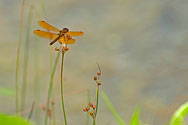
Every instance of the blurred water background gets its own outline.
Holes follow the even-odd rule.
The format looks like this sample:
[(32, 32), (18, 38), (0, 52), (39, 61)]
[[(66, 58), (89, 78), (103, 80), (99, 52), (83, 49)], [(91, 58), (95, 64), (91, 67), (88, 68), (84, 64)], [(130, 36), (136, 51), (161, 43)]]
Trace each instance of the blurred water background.
[[(65, 103), (69, 125), (84, 125), (86, 117), (82, 110), (87, 104), (87, 89), (91, 89), (91, 99), (94, 100), (96, 86), (93, 80), (93, 77), (97, 71), (97, 67), (96, 62), (98, 61), (102, 70), (102, 83), (101, 90), (105, 92), (111, 100), (118, 113), (126, 122), (130, 121), (133, 111), (137, 106), (141, 106), (141, 121), (151, 125), (163, 125), (169, 121), (171, 116), (178, 106), (187, 101), (188, 97), (187, 85), (188, 79), (188, 1), (186, 0), (94, 0), (31, 0), (33, 1), (26, 0), (25, 6), (22, 45), (20, 63), (19, 86), (22, 82), (23, 70), (23, 51), (24, 47), (27, 21), (29, 8), (31, 4), (34, 6), (34, 17), (32, 23), (32, 31), (36, 29), (42, 29), (37, 25), (38, 20), (45, 20), (52, 25), (60, 29), (67, 26), (70, 30), (83, 31), (86, 35), (76, 38), (76, 44), (70, 45), (70, 49), (66, 55), (65, 60), (65, 98)], [(0, 87), (14, 89), (16, 58), (17, 45), (19, 34), (19, 30), (22, 0), (0, 0)], [(37, 95), (39, 99), (40, 104), (46, 104), (47, 94), (50, 76), (50, 68), (55, 59), (57, 52), (53, 51), (57, 44), (49, 48), (49, 40), (40, 38), (31, 33), (31, 40), (29, 44), (29, 60), (27, 96), (27, 101), (26, 108), (29, 109), (36, 96), (35, 91), (37, 85), (40, 91)], [(54, 92), (57, 122), (60, 124), (63, 120), (63, 114), (61, 109), (60, 90), (60, 64), (59, 62), (54, 81)], [(117, 125), (116, 121), (101, 98), (100, 99), (99, 109), (97, 119), (98, 125)], [(15, 99), (11, 97), (0, 96), (0, 112), (15, 114)], [(38, 109), (40, 112), (40, 118), (43, 122), (44, 117), (44, 113), (38, 105)], [(50, 62), (50, 52), (52, 56), (53, 62)], [(38, 74), (38, 83), (34, 82)], [(35, 122), (35, 113), (32, 119)], [(40, 67), (36, 70), (36, 64)]]

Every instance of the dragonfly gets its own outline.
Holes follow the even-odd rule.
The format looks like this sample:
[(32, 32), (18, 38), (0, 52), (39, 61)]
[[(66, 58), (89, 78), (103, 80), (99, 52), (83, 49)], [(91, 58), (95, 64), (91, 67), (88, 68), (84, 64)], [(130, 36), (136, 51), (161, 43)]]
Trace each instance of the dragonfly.
[[(47, 30), (48, 31), (38, 30), (34, 30), (34, 34), (35, 34), (43, 38), (49, 39), (53, 41), (50, 42), (50, 45), (52, 45), (57, 41), (59, 41), (60, 44), (73, 44), (75, 43), (75, 39), (72, 38), (72, 37), (84, 35), (85, 34), (81, 31), (69, 31), (69, 29), (68, 28), (64, 28), (61, 30), (60, 30), (44, 21), (39, 21), (38, 23), (40, 26), (41, 27)], [(51, 32), (52, 31), (54, 32)]]

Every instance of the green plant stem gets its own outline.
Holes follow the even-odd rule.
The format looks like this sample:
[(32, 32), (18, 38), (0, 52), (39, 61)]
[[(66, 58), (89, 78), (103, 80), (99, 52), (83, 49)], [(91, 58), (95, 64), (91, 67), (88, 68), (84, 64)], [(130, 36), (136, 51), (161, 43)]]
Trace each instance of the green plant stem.
[(16, 107), (16, 114), (18, 115), (19, 108), (18, 105), (19, 107), (18, 100), (18, 80), (19, 68), (20, 54), (21, 43), (22, 37), (23, 23), (24, 10), (25, 0), (23, 0), (22, 3), (21, 15), (20, 26), (19, 36), (18, 45), (17, 51), (16, 66), (16, 74), (15, 83), (16, 95), (15, 99)]
[(29, 45), (30, 39), (31, 29), (33, 14), (33, 8), (31, 5), (30, 8), (28, 18), (27, 28), (26, 37), (24, 52), (24, 63), (23, 74), (23, 78), (21, 98), (21, 105), (20, 109), (22, 112), (25, 108), (26, 97), (27, 81), (27, 75), (28, 71), (27, 73), (28, 68), (29, 52)]
[[(39, 77), (40, 79), (39, 72), (39, 54), (40, 56), (39, 51), (39, 40), (37, 38), (33, 39), (37, 42), (34, 42), (34, 68), (35, 72), (34, 81), (34, 89), (35, 103), (38, 107), (39, 104), (40, 98), (40, 84), (39, 79), (40, 81)], [(41, 117), (40, 112), (42, 110), (35, 110), (34, 116), (36, 121), (38, 125), (40, 125), (41, 121)]]
[(93, 120), (93, 125), (95, 125), (95, 117)]
[[(52, 46), (50, 46), (49, 50), (50, 48), (50, 73), (52, 71), (52, 67), (53, 65), (52, 64), (53, 60), (52, 56), (53, 58), (53, 52), (54, 50)], [(52, 105), (52, 117), (53, 125), (56, 125), (56, 121), (55, 110), (55, 105), (56, 104)], [(54, 98), (54, 91), (52, 88), (52, 100), (56, 100)]]
[(56, 57), (54, 65), (52, 71), (50, 81), (48, 92), (47, 103), (46, 110), (47, 108), (45, 115), (45, 125), (47, 125), (48, 121), (48, 112), (50, 101), (52, 90), (53, 86), (53, 82), (54, 76), (58, 61), (60, 54), (60, 53), (59, 51)]
[(33, 102), (31, 108), (31, 109), (28, 116), (28, 122), (31, 118), (34, 110), (35, 102)]
[(99, 95), (99, 85), (97, 85), (96, 96), (96, 104), (95, 117), (96, 119), (98, 109), (98, 105)]
[(53, 125), (56, 125), (56, 121), (55, 110), (55, 105), (56, 104), (52, 105), (52, 113)]
[[(99, 85), (97, 85), (96, 94), (95, 103), (96, 101), (96, 108), (94, 114), (93, 121), (93, 125), (97, 124), (95, 123), (98, 109), (98, 102), (99, 98), (98, 100), (99, 96)], [(96, 81), (96, 83), (97, 83), (97, 82)]]
[[(89, 105), (90, 99), (90, 90), (88, 88), (87, 94), (88, 98), (87, 96), (88, 103)], [(89, 125), (89, 117), (90, 113), (88, 112), (87, 111), (86, 124), (87, 125)]]
[(64, 117), (65, 125), (67, 125), (66, 115), (64, 103), (63, 89), (63, 70), (64, 58), (64, 54), (66, 53), (62, 52), (62, 57), (61, 70), (61, 93), (62, 105)]

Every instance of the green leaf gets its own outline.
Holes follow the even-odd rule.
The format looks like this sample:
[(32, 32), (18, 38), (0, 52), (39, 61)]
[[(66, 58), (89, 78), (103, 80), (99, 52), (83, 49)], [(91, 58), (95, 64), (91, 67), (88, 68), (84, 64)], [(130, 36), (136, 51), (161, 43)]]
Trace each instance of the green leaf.
[(131, 120), (130, 125), (140, 125), (139, 119), (140, 115), (140, 108), (136, 108), (133, 115)]
[(125, 123), (118, 114), (113, 106), (111, 102), (107, 96), (104, 92), (100, 92), (102, 93), (100, 94), (102, 98), (107, 105), (109, 109), (112, 113), (116, 120), (118, 121), (119, 125), (125, 125)]
[(0, 114), (0, 125), (31, 125), (29, 122), (22, 118), (17, 116), (9, 116), (4, 114)]
[(170, 125), (183, 125), (184, 123), (184, 117), (187, 115), (188, 111), (188, 100), (187, 102), (180, 106), (175, 112), (172, 117), (170, 121)]
[(0, 96), (11, 96), (11, 97), (15, 95), (15, 92), (13, 90), (4, 88), (2, 87), (0, 87)]

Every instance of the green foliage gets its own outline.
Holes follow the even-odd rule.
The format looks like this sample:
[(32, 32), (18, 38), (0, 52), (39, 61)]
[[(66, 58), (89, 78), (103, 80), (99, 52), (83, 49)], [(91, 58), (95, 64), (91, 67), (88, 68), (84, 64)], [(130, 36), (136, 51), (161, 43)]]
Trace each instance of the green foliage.
[(14, 91), (10, 89), (5, 89), (7, 88), (0, 87), (0, 96), (10, 96), (11, 97), (15, 95)]
[(139, 119), (140, 115), (140, 108), (136, 108), (133, 115), (131, 120), (130, 125), (140, 125)]
[(113, 106), (111, 102), (107, 96), (104, 92), (100, 92), (102, 93), (100, 94), (102, 98), (107, 105), (109, 109), (112, 113), (114, 117), (115, 117), (119, 124), (120, 125), (125, 125), (125, 123), (118, 114)]
[(29, 122), (22, 118), (17, 116), (9, 116), (4, 114), (0, 114), (0, 125), (31, 125)]
[(184, 117), (187, 115), (188, 111), (188, 102), (185, 103), (178, 108), (173, 115), (170, 121), (170, 125), (183, 125), (184, 123)]

